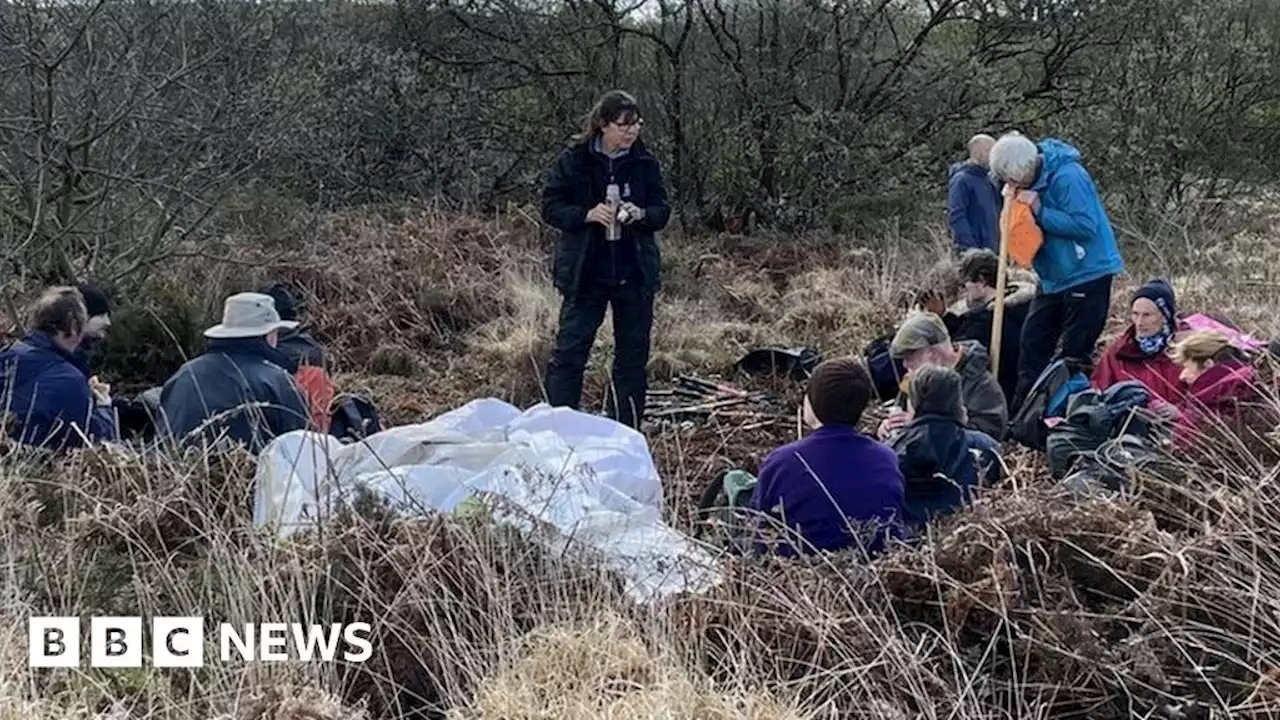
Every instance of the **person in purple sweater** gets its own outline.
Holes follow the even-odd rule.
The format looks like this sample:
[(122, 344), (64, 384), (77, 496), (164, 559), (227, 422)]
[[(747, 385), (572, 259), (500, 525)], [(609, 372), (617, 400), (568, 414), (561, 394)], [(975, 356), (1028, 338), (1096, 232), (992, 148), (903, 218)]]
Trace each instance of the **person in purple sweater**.
[(758, 517), (756, 551), (789, 556), (861, 547), (871, 557), (882, 550), (888, 537), (902, 537), (905, 496), (905, 483), (894, 451), (855, 429), (872, 395), (872, 383), (868, 370), (857, 359), (832, 359), (819, 365), (807, 383), (803, 418), (813, 431), (802, 439), (774, 450), (763, 460), (748, 508)]

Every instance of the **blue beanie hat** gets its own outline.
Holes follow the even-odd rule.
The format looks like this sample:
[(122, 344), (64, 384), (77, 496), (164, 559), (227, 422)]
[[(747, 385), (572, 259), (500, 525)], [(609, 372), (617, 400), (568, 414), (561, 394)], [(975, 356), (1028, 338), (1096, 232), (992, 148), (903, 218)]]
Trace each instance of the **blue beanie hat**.
[(1165, 318), (1168, 327), (1172, 328), (1176, 326), (1176, 305), (1174, 292), (1168, 281), (1157, 279), (1149, 282), (1135, 293), (1134, 301), (1141, 298), (1147, 299), (1154, 303)]

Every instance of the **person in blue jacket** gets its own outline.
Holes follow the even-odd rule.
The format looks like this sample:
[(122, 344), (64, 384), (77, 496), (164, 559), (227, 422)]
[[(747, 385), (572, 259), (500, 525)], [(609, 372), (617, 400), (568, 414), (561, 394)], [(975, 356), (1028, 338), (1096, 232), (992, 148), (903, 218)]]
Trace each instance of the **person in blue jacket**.
[(969, 157), (967, 161), (953, 164), (948, 172), (948, 222), (952, 234), (955, 250), (959, 253), (972, 249), (984, 248), (999, 251), (999, 217), (1003, 201), (999, 186), (991, 176), (988, 164), (990, 151), (996, 140), (989, 135), (981, 134), (973, 137), (968, 144)]
[(109, 395), (91, 390), (88, 369), (77, 352), (89, 320), (83, 296), (73, 287), (54, 287), (45, 291), (33, 308), (29, 331), (22, 339), (0, 353), (0, 390), (9, 419), (8, 435), (22, 444), (56, 451), (81, 447), (90, 442), (116, 440), (117, 432)]
[(1125, 269), (1110, 221), (1092, 177), (1082, 164), (1080, 150), (1057, 138), (1046, 138), (1037, 143), (1016, 132), (1003, 135), (991, 149), (991, 170), (1001, 180), (1018, 188), (1015, 200), (1029, 205), (1045, 239), (1032, 263), (1041, 284), (1028, 312), (1020, 345), (1018, 388), (1013, 406), (1019, 407), (1033, 383), (1055, 358), (1055, 350), (1061, 342), (1061, 359), (1087, 375), (1092, 371), (1092, 358), (1109, 313), (1113, 278)]

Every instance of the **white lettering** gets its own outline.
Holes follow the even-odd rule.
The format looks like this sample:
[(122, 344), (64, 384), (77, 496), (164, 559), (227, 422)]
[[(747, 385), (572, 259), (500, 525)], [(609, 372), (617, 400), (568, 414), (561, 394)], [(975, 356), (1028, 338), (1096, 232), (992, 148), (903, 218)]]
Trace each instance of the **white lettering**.
[[(328, 644), (321, 646), (320, 657), (327, 662), (332, 662), (335, 657), (338, 643), (342, 633), (340, 624), (335, 623), (331, 625), (328, 632), (320, 625), (313, 625), (309, 629), (300, 624), (293, 624), (292, 628), (295, 644), (298, 650), (300, 660), (307, 662), (311, 661), (315, 650), (315, 646), (323, 642)], [(306, 631), (306, 638), (302, 636)]]
[[(369, 637), (373, 633), (369, 623), (358, 622), (348, 625), (344, 629), (343, 636), (347, 645), (362, 648), (361, 652), (356, 653), (349, 650), (344, 653), (344, 659), (349, 662), (364, 662), (372, 656), (372, 645)], [(363, 632), (364, 637), (360, 637), (356, 632)]]
[(234, 625), (223, 623), (220, 629), (220, 654), (222, 662), (231, 662), (231, 645), (234, 644), (238, 650), (242, 661), (255, 661), (254, 640), (254, 623), (245, 623), (243, 635), (239, 634)]
[[(289, 626), (283, 623), (263, 623), (260, 627), (260, 661), (289, 661), (289, 656), (287, 650)], [(278, 652), (270, 649), (271, 648), (279, 648)]]

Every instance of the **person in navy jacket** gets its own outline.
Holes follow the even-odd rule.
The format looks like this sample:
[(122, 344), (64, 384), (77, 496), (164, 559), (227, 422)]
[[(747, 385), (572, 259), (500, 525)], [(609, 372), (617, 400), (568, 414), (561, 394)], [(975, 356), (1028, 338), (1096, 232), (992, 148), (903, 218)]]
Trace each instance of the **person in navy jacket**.
[[(904, 537), (905, 483), (894, 451), (855, 429), (873, 393), (869, 371), (860, 361), (851, 358), (827, 360), (817, 367), (808, 382), (803, 413), (812, 432), (802, 439), (774, 450), (763, 460), (748, 508), (758, 516), (756, 551), (787, 556), (862, 547), (869, 556), (879, 554), (890, 537)], [(772, 543), (770, 536), (782, 536)]]
[[(655, 234), (665, 228), (671, 215), (659, 165), (639, 138), (642, 120), (637, 100), (625, 92), (613, 91), (603, 96), (589, 114), (583, 131), (556, 161), (542, 194), (542, 216), (545, 222), (561, 232), (553, 260), (553, 282), (563, 299), (557, 335), (546, 377), (547, 400), (553, 406), (579, 407), (585, 367), (607, 308), (611, 308), (615, 341), (611, 391), (606, 396), (606, 410), (612, 418), (638, 430), (644, 414), (655, 294), (658, 290), (661, 260)], [(615, 222), (614, 211), (607, 202), (610, 185), (618, 189), (618, 238), (609, 241), (608, 227)]]
[(1004, 475), (999, 443), (988, 434), (966, 428), (967, 414), (963, 401), (961, 376), (953, 369), (935, 365), (923, 367), (911, 374), (909, 398), (913, 419), (891, 445), (898, 458), (905, 481), (905, 521), (909, 532), (920, 534), (927, 523), (951, 513), (970, 502), (974, 488), (994, 485)]
[(257, 293), (239, 293), (225, 299), (222, 322), (203, 333), (210, 340), (204, 352), (185, 363), (165, 384), (161, 393), (162, 436), (181, 446), (202, 446), (220, 451), (240, 444), (256, 455), (276, 437), (295, 430), (307, 430), (310, 416), (302, 391), (291, 376), (292, 362), (277, 349), (280, 330), (295, 330), (298, 321), (281, 320), (272, 297)]
[(85, 358), (76, 353), (90, 318), (80, 291), (70, 287), (53, 287), (44, 292), (33, 308), (29, 331), (22, 339), (0, 353), (0, 389), (9, 421), (8, 435), (22, 444), (56, 451), (81, 447), (91, 442), (116, 440), (118, 435), (110, 398), (106, 392), (91, 389)]
[(968, 145), (969, 156), (968, 161), (951, 165), (948, 174), (948, 223), (952, 234), (955, 250), (959, 253), (973, 249), (999, 250), (999, 217), (1003, 202), (999, 184), (992, 178), (988, 165), (990, 150), (996, 141), (990, 135), (973, 136)]

